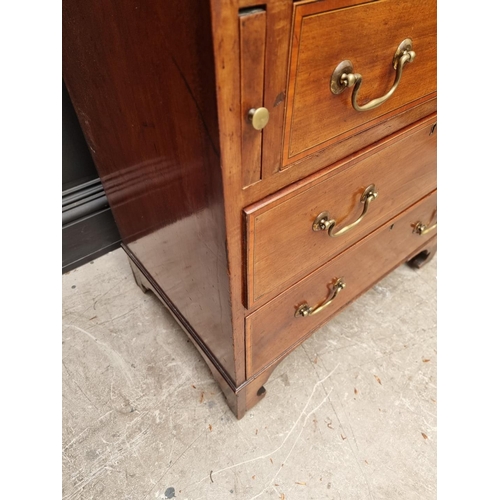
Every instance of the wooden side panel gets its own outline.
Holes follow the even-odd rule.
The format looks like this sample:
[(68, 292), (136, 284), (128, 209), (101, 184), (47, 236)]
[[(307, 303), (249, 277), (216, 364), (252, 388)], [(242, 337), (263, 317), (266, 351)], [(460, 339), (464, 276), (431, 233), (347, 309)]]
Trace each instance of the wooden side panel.
[[(247, 223), (248, 307), (267, 299), (345, 249), (370, 232), (436, 188), (436, 162), (437, 134), (430, 135), (431, 125), (436, 118), (432, 117), (363, 154), (358, 155), (349, 161), (314, 175), (265, 200), (245, 209)], [(363, 219), (344, 234), (331, 238), (326, 231), (313, 231), (312, 226), (319, 213), (328, 212), (330, 218), (336, 221), (335, 233), (356, 221), (363, 211), (364, 204), (360, 202), (364, 190), (371, 184), (375, 186), (378, 196), (369, 206)]]
[(235, 380), (235, 373), (222, 183), (210, 4), (196, 0), (151, 0), (144, 2), (101, 0), (64, 0), (63, 5), (63, 75), (102, 181), (124, 243), (194, 329), (220, 363), (230, 379)]
[(245, 187), (259, 181), (261, 177), (262, 132), (254, 129), (247, 118), (248, 111), (253, 108), (263, 107), (264, 79), (264, 67), (266, 24), (266, 12), (261, 9), (250, 9), (240, 13), (239, 21), (240, 35), (241, 108), (241, 115), (242, 121), (241, 125), (242, 163), (241, 167), (242, 177), (242, 186)]
[[(424, 235), (419, 235), (414, 231), (416, 222), (421, 221), (429, 225), (436, 223), (437, 192), (435, 191), (402, 214), (393, 219), (346, 251), (269, 302), (246, 318), (247, 370), (247, 377), (255, 375), (266, 366), (288, 352), (312, 332), (373, 285), (398, 265), (404, 261), (436, 234), (435, 229)], [(346, 285), (345, 289), (340, 292), (330, 305), (316, 315), (295, 317), (296, 310), (302, 305), (306, 304), (313, 308), (325, 301), (331, 286), (338, 278), (342, 278)]]

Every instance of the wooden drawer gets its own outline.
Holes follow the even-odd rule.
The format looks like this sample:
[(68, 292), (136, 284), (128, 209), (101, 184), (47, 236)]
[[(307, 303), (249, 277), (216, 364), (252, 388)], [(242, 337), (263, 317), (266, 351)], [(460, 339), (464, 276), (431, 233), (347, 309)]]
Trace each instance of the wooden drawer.
[[(247, 228), (247, 289), (246, 306), (250, 307), (275, 295), (304, 275), (315, 269), (379, 226), (411, 205), (436, 188), (436, 148), (435, 117), (431, 117), (406, 131), (399, 133), (349, 161), (314, 175), (244, 210)], [(328, 231), (313, 231), (313, 224), (319, 214), (326, 212), (338, 223), (331, 232), (334, 234), (357, 220), (363, 212), (366, 204), (361, 201), (364, 190), (370, 185), (374, 185), (378, 196), (370, 203), (362, 220), (346, 232), (331, 238)]]
[[(253, 375), (277, 358), (283, 355), (297, 343), (329, 319), (332, 315), (372, 286), (385, 275), (410, 256), (437, 233), (431, 226), (436, 223), (437, 211), (437, 192), (435, 191), (417, 204), (390, 221), (355, 245), (332, 260), (247, 317), (246, 320), (247, 378)], [(308, 316), (296, 315), (297, 311), (306, 304), (313, 308), (324, 301), (335, 288), (334, 284), (341, 278), (346, 285), (326, 308), (316, 314)], [(429, 230), (424, 234), (418, 234), (415, 229), (418, 222), (425, 224)]]
[[(284, 167), (304, 157), (377, 125), (394, 115), (435, 97), (437, 85), (436, 70), (436, 0), (421, 0), (418, 4), (409, 0), (379, 0), (366, 3), (354, 0), (326, 0), (324, 1), (297, 5), (295, 9), (286, 108), (283, 162)], [(416, 59), (403, 65), (402, 76), (398, 87), (388, 100), (373, 110), (360, 112), (353, 109), (351, 98), (354, 86), (339, 94), (332, 94), (330, 83), (333, 72), (342, 61), (352, 61), (353, 73), (362, 74), (362, 81), (356, 101), (361, 106), (388, 93), (395, 82), (396, 72), (393, 63), (393, 58), (400, 43), (409, 37), (412, 41)]]

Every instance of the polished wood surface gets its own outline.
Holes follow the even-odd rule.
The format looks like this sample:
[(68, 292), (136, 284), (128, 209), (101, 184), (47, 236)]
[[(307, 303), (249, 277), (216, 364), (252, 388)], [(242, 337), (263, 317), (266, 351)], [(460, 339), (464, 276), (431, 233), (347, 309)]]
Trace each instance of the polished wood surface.
[[(434, 192), (400, 215), (393, 219), (323, 266), (250, 315), (246, 319), (247, 371), (247, 376), (255, 375), (266, 366), (285, 353), (345, 306), (373, 285), (408, 257), (416, 249), (424, 245), (426, 241), (434, 237), (434, 231), (421, 236), (414, 232), (415, 222), (422, 219), (431, 221), (436, 212), (437, 200), (437, 191)], [(315, 315), (307, 317), (294, 317), (298, 307), (305, 303), (313, 307), (322, 303), (328, 295), (331, 283), (341, 277), (347, 285), (327, 308)]]
[(246, 188), (239, 199), (240, 206), (245, 207), (258, 201), (318, 171), (346, 158), (372, 148), (374, 143), (389, 139), (393, 134), (403, 130), (417, 122), (435, 114), (437, 107), (437, 99), (434, 98), (414, 107), (410, 105), (400, 113), (389, 118), (376, 126), (340, 142), (299, 160), (288, 167), (268, 177), (263, 173), (263, 180)]
[(195, 0), (171, 0), (166, 9), (164, 1), (154, 0), (140, 4), (128, 2), (64, 0), (63, 5), (63, 70), (64, 78), (100, 175), (123, 240), (200, 336), (232, 380), (237, 380), (231, 313), (218, 128), (213, 48), (209, 3)]
[[(355, 0), (327, 0), (297, 6), (295, 10), (293, 37), (288, 88), (283, 161), (285, 166), (300, 158), (376, 125), (380, 120), (395, 112), (404, 105), (435, 96), (437, 85), (436, 40), (436, 1), (424, 0), (417, 4), (410, 0), (391, 1), (381, 0), (350, 7)], [(355, 72), (363, 75), (363, 81), (358, 97), (358, 103), (364, 104), (387, 93), (393, 84), (395, 76), (392, 60), (397, 47), (406, 38), (412, 38), (416, 58), (413, 63), (405, 65), (401, 82), (393, 95), (381, 106), (371, 111), (359, 112), (352, 108), (351, 99), (352, 89), (345, 90), (342, 94), (334, 95), (330, 92), (330, 78), (333, 71), (342, 60), (351, 60)]]
[(270, 111), (270, 121), (264, 130), (263, 137), (262, 170), (264, 178), (268, 179), (281, 169), (282, 148), (278, 146), (282, 143), (286, 92), (286, 86), (288, 65), (289, 43), (291, 32), (291, 23), (293, 2), (289, 0), (274, 0), (267, 2), (266, 6), (268, 19), (265, 82), (265, 105)]
[(242, 180), (242, 188), (259, 181), (261, 177), (262, 131), (255, 130), (248, 119), (248, 113), (250, 109), (255, 109), (263, 106), (264, 82), (264, 66), (266, 34), (266, 12), (262, 9), (250, 9), (240, 12), (239, 24), (240, 28), (240, 57), (241, 79), (241, 144), (242, 166), (241, 170)]
[[(373, 230), (386, 220), (393, 217), (436, 188), (436, 163), (437, 133), (430, 133), (435, 118), (431, 117), (418, 125), (375, 147), (365, 154), (356, 156), (349, 161), (317, 173), (301, 182), (245, 210), (247, 226), (247, 306), (250, 307), (277, 294), (284, 288), (342, 251)], [(344, 234), (334, 238), (329, 237), (326, 231), (313, 232), (312, 226), (317, 215), (326, 211), (337, 221), (336, 232), (355, 221), (362, 211), (361, 196), (366, 187), (375, 184), (379, 196), (370, 204), (366, 214), (360, 223)]]
[[(314, 266), (287, 280), (248, 310), (246, 306), (246, 217), (266, 212), (274, 201), (313, 181), (318, 183), (335, 170), (337, 175), (401, 140), (401, 135), (429, 127), (436, 119), (436, 95), (426, 95), (378, 117), (375, 124), (337, 142), (311, 148), (283, 161), (283, 144), (289, 68), (301, 70), (296, 61), (290, 63), (292, 38), (294, 9), (305, 8), (326, 10), (360, 2), (356, 0), (327, 0), (319, 2), (294, 2), (290, 0), (211, 0), (204, 2), (193, 0), (150, 1), (145, 4), (63, 0), (63, 62), (64, 76), (133, 266), (134, 277), (142, 288), (152, 290), (174, 315), (203, 356), (238, 419), (266, 394), (263, 384), (291, 345), (276, 344), (274, 354), (261, 343), (258, 313), (295, 287), (297, 281), (323, 264), (331, 255), (320, 257)], [(271, 119), (261, 133), (252, 130), (246, 118), (249, 107), (266, 106)], [(428, 153), (425, 140), (419, 151), (398, 154), (410, 172)], [(246, 318), (257, 327), (252, 341), (245, 329)], [(387, 222), (382, 214), (367, 232)], [(341, 194), (353, 197), (357, 188), (353, 184)], [(272, 338), (283, 334), (275, 329), (268, 332)], [(301, 339), (311, 330), (304, 326)], [(351, 200), (349, 215), (355, 217)], [(337, 257), (346, 256), (353, 245)]]
[[(245, 355), (244, 330), (244, 307), (242, 301), (243, 287), (242, 257), (241, 244), (242, 239), (241, 214), (243, 193), (247, 190), (241, 189), (241, 103), (240, 56), (235, 47), (239, 47), (239, 5), (237, 0), (211, 0), (211, 18), (210, 16), (214, 49), (215, 76), (217, 95), (217, 106), (221, 155), (221, 171), (226, 200), (231, 200), (224, 204), (226, 236), (226, 244), (230, 281), (230, 296), (234, 351), (236, 360), (236, 385), (244, 382), (246, 378), (244, 363)], [(258, 186), (261, 182), (253, 185)]]

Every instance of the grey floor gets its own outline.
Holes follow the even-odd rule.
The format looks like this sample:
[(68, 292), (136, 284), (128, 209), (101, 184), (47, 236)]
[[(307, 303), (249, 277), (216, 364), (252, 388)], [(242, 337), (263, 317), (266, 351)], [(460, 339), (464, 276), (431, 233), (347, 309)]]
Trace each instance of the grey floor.
[(402, 265), (316, 333), (279, 365), (266, 385), (267, 396), (240, 421), (235, 420), (203, 360), (175, 321), (151, 293), (143, 294), (135, 284), (124, 253), (120, 249), (63, 276), (63, 499), (205, 499), (232, 500), (273, 499), (277, 500), (330, 499), (396, 500), (435, 499), (436, 489), (436, 258), (419, 272)]

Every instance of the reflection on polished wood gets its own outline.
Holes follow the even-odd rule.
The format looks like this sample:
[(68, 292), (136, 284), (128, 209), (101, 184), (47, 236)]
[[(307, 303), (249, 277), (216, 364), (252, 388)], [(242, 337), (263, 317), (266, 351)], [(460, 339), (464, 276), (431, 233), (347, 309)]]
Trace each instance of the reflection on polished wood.
[[(435, 0), (424, 0), (417, 10), (409, 0), (325, 0), (321, 2), (222, 0), (181, 0), (116, 3), (110, 0), (63, 0), (63, 75), (101, 178), (140, 289), (152, 291), (172, 313), (202, 355), (238, 418), (267, 394), (263, 386), (280, 361), (320, 325), (400, 263), (423, 254), (434, 233), (406, 232), (398, 221), (392, 230), (389, 220), (404, 221), (410, 212), (413, 221), (430, 222), (431, 213), (417, 209), (428, 205), (436, 187)], [(358, 97), (361, 104), (371, 96), (386, 93), (395, 76), (380, 64), (394, 44), (411, 36), (418, 58), (408, 67), (395, 95), (377, 110), (359, 114), (353, 110), (347, 93), (334, 97), (328, 88), (334, 65), (348, 56), (367, 78)], [(329, 296), (327, 288), (341, 262), (348, 285), (328, 306), (310, 317), (293, 316), (300, 304), (320, 304)], [(326, 231), (311, 230), (319, 213), (328, 212), (337, 232), (350, 228), (331, 239)], [(368, 207), (359, 202), (365, 188), (374, 183), (379, 197)], [(248, 112), (258, 109), (265, 121), (252, 124)]]
[[(123, 241), (199, 333), (233, 381), (238, 379), (234, 359), (223, 199), (216, 103), (214, 60), (208, 3), (194, 0), (173, 0), (166, 9), (163, 1), (155, 0), (141, 4), (91, 0), (83, 2), (65, 0), (63, 4), (63, 61), (64, 77), (101, 178)], [(238, 382), (244, 382), (241, 370)], [(187, 279), (187, 273), (197, 278)]]

